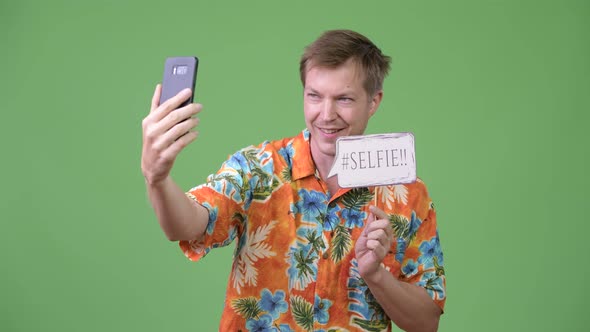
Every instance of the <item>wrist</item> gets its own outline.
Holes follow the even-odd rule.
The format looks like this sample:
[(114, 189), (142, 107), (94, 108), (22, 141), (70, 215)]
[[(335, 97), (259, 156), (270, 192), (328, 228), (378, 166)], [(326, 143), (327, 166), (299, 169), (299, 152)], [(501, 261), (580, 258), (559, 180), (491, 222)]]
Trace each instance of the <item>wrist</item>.
[(144, 179), (146, 186), (150, 189), (158, 189), (164, 187), (169, 178), (169, 176), (167, 176), (163, 178), (159, 178), (151, 177), (144, 175)]
[(379, 265), (375, 270), (362, 276), (362, 277), (368, 285), (381, 283), (386, 276), (385, 274), (388, 273), (385, 268), (381, 265)]

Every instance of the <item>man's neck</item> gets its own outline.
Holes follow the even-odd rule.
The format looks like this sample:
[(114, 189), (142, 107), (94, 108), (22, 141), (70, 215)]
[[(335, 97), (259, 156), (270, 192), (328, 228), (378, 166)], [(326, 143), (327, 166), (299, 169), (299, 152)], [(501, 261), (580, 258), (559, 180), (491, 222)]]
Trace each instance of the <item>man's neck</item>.
[(333, 164), (335, 156), (329, 155), (324, 154), (317, 150), (312, 146), (311, 151), (312, 158), (321, 178), (327, 185), (331, 195), (335, 195), (339, 188), (337, 180), (337, 175), (336, 175), (328, 179), (328, 175)]

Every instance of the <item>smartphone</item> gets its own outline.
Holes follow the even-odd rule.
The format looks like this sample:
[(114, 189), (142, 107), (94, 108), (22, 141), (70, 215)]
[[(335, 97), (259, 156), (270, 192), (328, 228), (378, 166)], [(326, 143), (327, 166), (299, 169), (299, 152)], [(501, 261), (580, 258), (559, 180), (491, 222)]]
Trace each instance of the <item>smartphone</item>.
[(188, 100), (182, 103), (178, 108), (185, 106), (193, 102), (195, 84), (198, 66), (198, 58), (194, 56), (190, 57), (170, 57), (166, 59), (164, 69), (162, 84), (162, 89), (160, 99), (160, 104), (164, 103), (164, 102), (177, 94), (185, 88), (190, 88), (193, 93)]

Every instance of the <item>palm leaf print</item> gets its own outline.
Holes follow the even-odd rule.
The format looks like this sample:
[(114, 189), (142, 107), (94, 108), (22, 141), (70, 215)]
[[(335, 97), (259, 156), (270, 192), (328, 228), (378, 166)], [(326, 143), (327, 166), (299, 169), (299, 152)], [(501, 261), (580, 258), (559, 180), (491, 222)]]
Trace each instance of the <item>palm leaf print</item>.
[(269, 186), (263, 185), (265, 186), (259, 186), (254, 190), (253, 195), (253, 199), (263, 201), (269, 198), (272, 193), (281, 183), (278, 177), (277, 176), (273, 176), (272, 180), (272, 184)]
[(390, 190), (388, 186), (377, 186), (379, 187), (375, 187), (375, 196), (381, 198), (380, 201), (386, 205), (388, 209), (392, 209), (392, 205), (395, 201), (392, 190)]
[(409, 235), (409, 221), (404, 216), (395, 214), (390, 214), (389, 217), (390, 224), (393, 230), (396, 237), (399, 238), (407, 238)]
[(291, 299), (291, 310), (294, 318), (297, 324), (306, 330), (310, 332), (313, 328), (313, 305), (300, 296), (296, 296)]
[(235, 190), (239, 192), (241, 200), (243, 201), (245, 197), (243, 188), (242, 187), (236, 180), (234, 176), (227, 174), (218, 174), (213, 177), (209, 182), (212, 183), (220, 181), (224, 181), (232, 185), (235, 189)]
[(312, 246), (313, 250), (314, 250), (320, 254), (321, 250), (325, 248), (325, 245), (323, 239), (317, 234), (316, 230), (310, 231), (312, 230), (308, 230), (305, 237)]
[(334, 236), (332, 239), (332, 247), (331, 256), (332, 260), (336, 262), (336, 263), (340, 262), (343, 257), (349, 252), (352, 247), (352, 241), (351, 236), (346, 227), (342, 225), (337, 225), (334, 231)]
[(405, 204), (403, 205), (407, 205), (408, 191), (407, 187), (405, 185), (401, 184), (399, 185), (394, 185), (393, 188), (393, 195), (396, 201)]
[(302, 249), (293, 254), (296, 262), (296, 266), (298, 273), (298, 278), (301, 278), (303, 276), (308, 277), (310, 274), (313, 275), (315, 274), (312, 268), (314, 259), (315, 256), (311, 256), (311, 250), (307, 255)]
[(287, 182), (292, 182), (292, 175), (289, 167), (285, 167), (281, 173), (281, 175), (284, 181)]
[(269, 174), (260, 167), (259, 164), (251, 164), (251, 172), (252, 176), (258, 176), (259, 180), (256, 186), (255, 190), (259, 190), (263, 188), (265, 184), (269, 182)]
[(269, 174), (262, 169), (259, 159), (257, 155), (257, 149), (248, 149), (242, 152), (249, 165), (252, 176), (258, 176), (259, 180), (256, 189), (263, 184), (268, 182), (269, 178)]
[(371, 292), (369, 288), (367, 287), (364, 292), (364, 294), (365, 300), (369, 308), (369, 309), (373, 311), (373, 313), (371, 317), (371, 321), (376, 321), (376, 320), (380, 321), (384, 320), (385, 314), (384, 310), (383, 309), (374, 296)]
[(354, 210), (360, 211), (364, 205), (370, 202), (373, 198), (373, 194), (366, 188), (354, 188), (343, 196), (342, 201), (343, 205), (347, 208)]
[(255, 264), (261, 259), (277, 255), (272, 249), (270, 244), (266, 242), (266, 240), (272, 228), (276, 225), (277, 221), (271, 221), (270, 223), (259, 227), (245, 236), (244, 246), (241, 248), (235, 261), (232, 273), (233, 284), (239, 294), (241, 293), (241, 287), (245, 285), (257, 286), (258, 269)]
[(257, 163), (258, 158), (257, 156), (257, 152), (258, 150), (253, 147), (249, 147), (251, 148), (246, 148), (243, 152), (244, 157), (251, 163)]
[(436, 291), (435, 287), (433, 286), (437, 285), (437, 282), (439, 278), (439, 276), (436, 276), (436, 277), (428, 279), (425, 286), (424, 287), (425, 289), (433, 291)]
[(436, 256), (434, 256), (433, 259), (435, 268), (435, 272), (436, 276), (439, 276), (444, 275), (444, 267), (440, 266), (438, 261), (438, 257)]
[(233, 309), (246, 319), (246, 320), (258, 317), (262, 310), (259, 306), (256, 297), (248, 297), (246, 298), (240, 298), (233, 300), (231, 305)]
[(270, 174), (262, 168), (260, 161), (257, 155), (257, 150), (253, 149), (249, 149), (244, 151), (243, 152), (244, 158), (246, 159), (250, 167), (250, 173), (252, 177), (258, 177), (255, 186), (252, 191), (252, 195), (253, 199), (258, 200), (263, 200), (267, 199), (274, 190), (281, 184), (280, 179), (272, 174)]
[(280, 179), (276, 176), (273, 176), (273, 178), (271, 186), (271, 192), (275, 190), (281, 183)]
[(355, 317), (353, 319), (353, 323), (359, 326), (367, 331), (375, 332), (379, 332), (382, 331), (387, 328), (389, 323), (388, 322), (380, 321), (374, 321), (362, 319)]

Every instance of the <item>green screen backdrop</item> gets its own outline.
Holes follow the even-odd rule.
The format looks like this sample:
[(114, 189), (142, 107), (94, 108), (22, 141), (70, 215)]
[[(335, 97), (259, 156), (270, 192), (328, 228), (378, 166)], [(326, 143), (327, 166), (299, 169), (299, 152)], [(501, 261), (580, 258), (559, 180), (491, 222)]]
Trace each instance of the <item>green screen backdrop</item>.
[(147, 200), (140, 165), (142, 119), (147, 115), (154, 87), (161, 79), (165, 57), (195, 55), (201, 58), (195, 98), (203, 104), (199, 138), (179, 156), (172, 177), (185, 190), (203, 182), (232, 153), (245, 146), (296, 134), (304, 128), (298, 61), (304, 47), (327, 29), (346, 28), (364, 33), (394, 59), (391, 73), (385, 83), (384, 101), (369, 126), (368, 133), (410, 131), (415, 133), (418, 175), (425, 180), (436, 205), (448, 281), (446, 311), (441, 320), (440, 331), (587, 331), (590, 320), (585, 302), (589, 295), (590, 251), (584, 237), (590, 226), (586, 212), (588, 197), (590, 82), (590, 2), (581, 0), (547, 1), (136, 1), (1, 1), (0, 6), (0, 132), (1, 138), (0, 331), (216, 331), (219, 322), (234, 245), (213, 252), (199, 264), (187, 261), (175, 243), (166, 240)]

